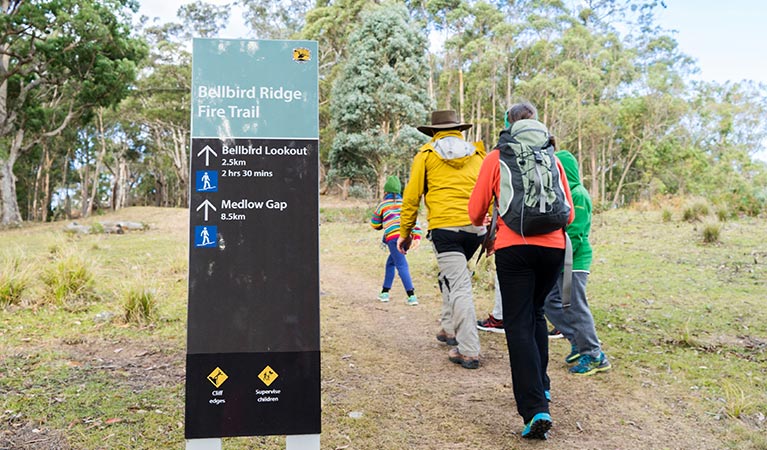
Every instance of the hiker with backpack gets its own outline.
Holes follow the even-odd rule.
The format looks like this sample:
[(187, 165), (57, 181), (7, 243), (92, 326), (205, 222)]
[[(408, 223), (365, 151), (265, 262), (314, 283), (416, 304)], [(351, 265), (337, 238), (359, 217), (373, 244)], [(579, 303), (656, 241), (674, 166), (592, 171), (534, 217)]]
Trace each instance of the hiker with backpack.
[(493, 205), (493, 215), (498, 214), (497, 231), (493, 245), (497, 272), (502, 297), (503, 321), (512, 375), (512, 384), (518, 412), (522, 417), (524, 426), (520, 436), (531, 439), (546, 439), (553, 422), (549, 412), (550, 382), (547, 372), (548, 358), (548, 332), (544, 309), (544, 301), (557, 279), (565, 261), (566, 235), (563, 228), (573, 220), (572, 198), (563, 168), (554, 155), (554, 142), (545, 126), (537, 120), (537, 111), (532, 104), (526, 102), (513, 105), (505, 114), (506, 128), (501, 132), (498, 143), (485, 159), (469, 202), (469, 214), (474, 225), (485, 223), (488, 210)]
[[(401, 205), (402, 207), (401, 182), (397, 176), (392, 175), (387, 178), (384, 187), (384, 199), (378, 204), (371, 217), (370, 224), (375, 229), (384, 231), (382, 241), (387, 247), (390, 252), (385, 265), (385, 274), (382, 289), (378, 296), (379, 301), (387, 303), (390, 299), (390, 292), (394, 279), (396, 269), (407, 295), (406, 304), (415, 307), (418, 303), (406, 256), (397, 250), (397, 240), (399, 236)], [(413, 230), (413, 244), (411, 249), (415, 249), (420, 243), (422, 233), (420, 227), (415, 226)]]
[(405, 255), (413, 240), (412, 232), (415, 226), (422, 196), (428, 212), (428, 238), (432, 243), (439, 269), (438, 280), (443, 302), (441, 316), (441, 328), (437, 335), (438, 341), (457, 346), (449, 350), (447, 359), (467, 369), (477, 369), (479, 365), (480, 342), (477, 330), (471, 279), (468, 262), (481, 244), (486, 228), (480, 224), (476, 226), (472, 224), (468, 214), (468, 202), (485, 155), (484, 145), (480, 142), (468, 143), (461, 132), (470, 128), (473, 124), (461, 123), (453, 110), (432, 111), (431, 125), (417, 126), (418, 130), (432, 139), (421, 147), (413, 160), (409, 182), (404, 189), (398, 243), (398, 250)]
[(592, 256), (592, 250), (589, 239), (592, 211), (592, 203), (588, 191), (581, 185), (577, 159), (568, 150), (562, 150), (554, 153), (563, 166), (571, 190), (575, 215), (573, 222), (567, 227), (566, 231), (572, 243), (573, 260), (572, 267), (572, 289), (570, 295), (570, 307), (563, 308), (562, 290), (563, 282), (562, 274), (547, 297), (545, 303), (545, 313), (550, 322), (567, 338), (571, 345), (571, 351), (564, 360), (567, 364), (578, 363), (569, 369), (570, 374), (589, 375), (609, 370), (612, 366), (604, 353), (597, 335), (593, 318), (586, 297), (586, 287)]

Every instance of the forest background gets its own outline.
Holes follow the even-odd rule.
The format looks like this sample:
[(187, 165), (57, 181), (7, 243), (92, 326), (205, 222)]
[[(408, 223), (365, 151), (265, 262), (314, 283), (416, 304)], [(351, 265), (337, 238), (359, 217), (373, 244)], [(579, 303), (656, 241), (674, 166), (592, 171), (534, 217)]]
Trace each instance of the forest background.
[[(236, 5), (252, 35), (260, 39), (310, 39), (319, 41), (322, 191), (366, 199), (376, 199), (386, 175), (397, 174), (406, 181), (412, 156), (425, 138), (414, 127), (428, 122), (431, 109), (456, 109), (463, 120), (474, 124), (467, 137), (492, 146), (502, 126), (503, 111), (514, 101), (531, 100), (561, 145), (578, 156), (585, 183), (599, 210), (664, 196), (702, 196), (728, 215), (759, 215), (767, 205), (767, 167), (753, 156), (763, 149), (767, 132), (765, 84), (753, 82), (715, 82), (696, 79), (696, 61), (681, 51), (672, 33), (656, 23), (662, 1), (596, 0), (575, 3), (555, 0), (487, 1), (439, 0), (395, 2), (368, 1), (243, 0), (221, 5), (193, 1), (179, 8), (176, 21), (164, 22), (140, 16), (134, 0), (37, 0), (3, 2), (0, 29), (0, 218), (0, 225), (88, 216), (97, 211), (142, 205), (187, 206), (191, 71), (190, 38), (216, 36), (232, 21), (231, 10)], [(433, 51), (429, 37), (436, 30), (445, 42)]]

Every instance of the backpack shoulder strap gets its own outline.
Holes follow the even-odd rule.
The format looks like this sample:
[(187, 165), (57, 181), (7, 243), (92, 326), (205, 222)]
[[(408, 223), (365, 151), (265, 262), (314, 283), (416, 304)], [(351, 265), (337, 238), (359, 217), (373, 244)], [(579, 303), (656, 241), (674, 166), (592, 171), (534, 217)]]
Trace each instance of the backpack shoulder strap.
[(572, 243), (566, 231), (564, 232), (566, 241), (565, 254), (563, 277), (562, 298), (562, 308), (569, 308), (571, 305), (572, 279), (573, 254)]

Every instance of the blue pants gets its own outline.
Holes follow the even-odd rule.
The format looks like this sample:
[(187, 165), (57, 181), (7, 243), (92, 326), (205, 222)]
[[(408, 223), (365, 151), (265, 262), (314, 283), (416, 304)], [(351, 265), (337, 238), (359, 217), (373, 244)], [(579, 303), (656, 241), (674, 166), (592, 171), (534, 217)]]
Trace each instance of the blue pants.
[(385, 269), (385, 276), (383, 284), (383, 288), (387, 289), (391, 289), (395, 275), (395, 268), (399, 275), (406, 291), (410, 291), (414, 289), (407, 261), (406, 256), (399, 252), (397, 248), (397, 239), (392, 239), (386, 243), (390, 253), (387, 259)]
[(548, 402), (545, 396), (545, 391), (550, 389), (550, 381), (547, 374), (548, 356), (548, 332), (544, 311), (544, 302), (555, 283), (564, 263), (564, 250), (530, 245), (521, 245), (498, 249), (495, 254), (496, 268), (502, 296), (504, 326), (512, 375), (512, 384), (518, 412), (522, 416), (524, 423), (528, 423), (536, 413), (549, 412)]

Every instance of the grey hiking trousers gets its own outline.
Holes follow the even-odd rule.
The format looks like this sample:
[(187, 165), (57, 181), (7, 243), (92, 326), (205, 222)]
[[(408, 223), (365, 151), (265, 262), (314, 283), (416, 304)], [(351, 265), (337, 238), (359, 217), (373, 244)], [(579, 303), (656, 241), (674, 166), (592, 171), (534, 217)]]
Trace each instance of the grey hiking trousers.
[(581, 355), (587, 354), (595, 358), (599, 357), (602, 351), (597, 334), (593, 317), (588, 304), (586, 294), (586, 286), (589, 273), (584, 271), (573, 271), (571, 299), (571, 307), (564, 309), (562, 305), (561, 291), (563, 280), (563, 274), (559, 275), (557, 282), (547, 297), (544, 304), (545, 315), (556, 329), (558, 329), (571, 344), (575, 345)]
[(463, 231), (455, 231), (451, 229), (432, 229), (429, 234), (437, 260), (439, 271), (438, 279), (443, 301), (441, 316), (441, 323), (442, 327), (448, 335), (455, 335), (458, 342), (458, 351), (463, 355), (469, 357), (479, 357), (480, 347), (478, 332), (476, 326), (476, 316), (473, 299), (471, 276), (468, 266), (468, 261), (474, 254), (482, 241), (483, 236), (473, 232)]

